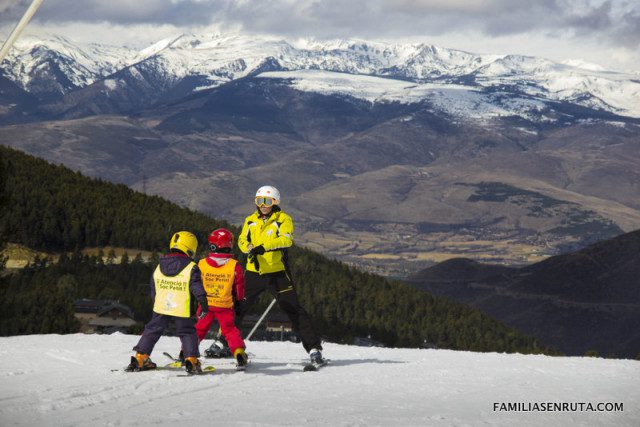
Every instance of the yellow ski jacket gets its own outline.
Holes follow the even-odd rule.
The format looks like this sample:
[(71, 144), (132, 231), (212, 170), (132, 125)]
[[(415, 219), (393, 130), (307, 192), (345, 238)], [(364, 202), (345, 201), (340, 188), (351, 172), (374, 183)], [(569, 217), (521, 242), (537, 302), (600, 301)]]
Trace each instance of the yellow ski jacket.
[(245, 219), (238, 241), (238, 246), (242, 252), (248, 253), (250, 243), (254, 247), (262, 245), (266, 252), (262, 255), (257, 255), (254, 260), (251, 258), (247, 260), (246, 270), (263, 274), (287, 270), (287, 253), (286, 249), (293, 245), (293, 236), (294, 228), (292, 218), (287, 214), (279, 210), (274, 212), (267, 218), (263, 220), (260, 215), (261, 214), (257, 211), (250, 215)]

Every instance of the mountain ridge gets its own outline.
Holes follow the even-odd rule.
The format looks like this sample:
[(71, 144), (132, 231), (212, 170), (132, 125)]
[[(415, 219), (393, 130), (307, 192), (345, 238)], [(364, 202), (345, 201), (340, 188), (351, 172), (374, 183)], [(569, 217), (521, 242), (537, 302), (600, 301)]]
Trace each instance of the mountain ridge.
[[(541, 99), (565, 101), (609, 111), (629, 117), (640, 118), (640, 102), (636, 100), (640, 87), (629, 74), (580, 67), (580, 62), (557, 63), (544, 59), (520, 55), (481, 55), (423, 44), (394, 44), (344, 40), (320, 43), (296, 43), (281, 39), (251, 37), (239, 34), (198, 35), (183, 34), (168, 38), (141, 50), (93, 45), (77, 46), (67, 39), (57, 37), (47, 40), (23, 39), (6, 61), (3, 74), (25, 89), (52, 97), (56, 94), (61, 97), (68, 93), (91, 85), (127, 69), (148, 69), (158, 75), (159, 88), (173, 85), (186, 78), (201, 78), (200, 84), (191, 87), (192, 91), (215, 87), (233, 80), (266, 71), (322, 70), (353, 75), (374, 76), (386, 80), (398, 79), (417, 83), (438, 82), (446, 85), (464, 81), (467, 87), (485, 90), (515, 86), (524, 93)], [(45, 85), (38, 73), (44, 62), (50, 67), (58, 68), (58, 76)], [(57, 87), (49, 87), (57, 81)]]
[[(404, 277), (433, 262), (467, 253), (479, 260), (521, 265), (640, 227), (640, 145), (640, 118), (634, 117), (640, 80), (634, 75), (608, 71), (574, 62), (561, 64), (538, 58), (509, 55), (482, 56), (421, 44), (403, 45), (344, 40), (324, 43), (226, 35), (172, 37), (142, 52), (129, 48), (104, 54), (101, 60), (121, 65), (100, 71), (93, 61), (94, 82), (55, 94), (51, 88), (64, 87), (54, 72), (28, 86), (41, 88), (29, 93), (5, 77), (0, 85), (0, 143), (64, 164), (92, 176), (127, 185), (236, 223), (252, 208), (250, 195), (266, 181), (279, 187), (298, 223), (297, 239), (327, 254), (392, 277)], [(67, 58), (84, 56), (67, 52)], [(192, 188), (187, 195), (179, 189)]]
[(418, 288), (471, 305), (545, 342), (550, 343), (569, 355), (580, 355), (591, 349), (603, 354), (617, 354), (632, 358), (640, 348), (640, 335), (637, 331), (640, 323), (640, 229), (614, 238), (595, 243), (575, 252), (554, 256), (527, 266), (516, 268), (484, 264), (466, 259), (449, 260), (416, 273), (410, 280)]

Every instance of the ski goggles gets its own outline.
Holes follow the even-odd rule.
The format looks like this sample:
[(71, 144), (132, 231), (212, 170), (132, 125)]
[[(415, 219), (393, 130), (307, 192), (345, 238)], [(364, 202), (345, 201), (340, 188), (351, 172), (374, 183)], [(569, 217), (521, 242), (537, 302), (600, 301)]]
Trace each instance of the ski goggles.
[(256, 206), (261, 207), (263, 206), (268, 207), (273, 206), (275, 203), (275, 199), (274, 199), (270, 197), (257, 197), (256, 196), (255, 201)]

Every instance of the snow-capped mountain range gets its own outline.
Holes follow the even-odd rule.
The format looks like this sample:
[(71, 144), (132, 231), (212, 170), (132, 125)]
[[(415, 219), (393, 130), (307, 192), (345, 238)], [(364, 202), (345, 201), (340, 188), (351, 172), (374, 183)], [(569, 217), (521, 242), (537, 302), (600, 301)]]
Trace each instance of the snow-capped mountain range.
[(537, 121), (552, 121), (557, 119), (547, 113), (557, 101), (623, 117), (640, 118), (640, 75), (610, 71), (579, 61), (554, 62), (541, 58), (513, 55), (481, 55), (423, 44), (392, 44), (354, 40), (322, 42), (307, 40), (289, 41), (238, 34), (183, 35), (159, 41), (143, 50), (73, 42), (57, 35), (45, 39), (21, 38), (2, 65), (2, 74), (31, 94), (59, 97), (92, 85), (105, 95), (142, 82), (158, 97), (180, 85), (182, 95), (217, 87), (247, 76), (283, 80), (298, 90), (335, 95), (344, 95), (372, 102), (431, 103), (434, 108), (458, 117), (485, 118), (514, 115)]
[[(381, 258), (369, 258), (371, 251), (387, 255), (384, 273), (404, 276), (409, 269), (426, 267), (415, 252), (459, 254), (458, 241), (469, 238), (489, 242), (486, 250), (496, 262), (523, 263), (520, 248), (503, 242), (514, 237), (528, 252), (531, 244), (542, 254), (552, 255), (638, 228), (638, 133), (640, 122), (640, 74), (611, 71), (577, 61), (557, 63), (538, 58), (510, 55), (479, 55), (422, 44), (391, 44), (350, 40), (323, 42), (308, 40), (287, 41), (236, 34), (218, 35), (178, 35), (142, 49), (81, 44), (58, 37), (20, 39), (0, 70), (0, 142), (96, 177), (123, 183), (231, 222), (245, 213), (245, 195), (269, 180), (288, 195), (288, 207), (308, 222), (298, 224), (300, 244), (319, 244), (314, 232), (321, 228), (341, 238), (321, 240), (322, 250), (379, 271)], [(378, 229), (404, 230), (382, 241)], [(364, 240), (370, 243), (353, 248), (342, 243)], [(443, 229), (450, 238), (441, 248)], [(185, 196), (184, 187), (195, 191)]]

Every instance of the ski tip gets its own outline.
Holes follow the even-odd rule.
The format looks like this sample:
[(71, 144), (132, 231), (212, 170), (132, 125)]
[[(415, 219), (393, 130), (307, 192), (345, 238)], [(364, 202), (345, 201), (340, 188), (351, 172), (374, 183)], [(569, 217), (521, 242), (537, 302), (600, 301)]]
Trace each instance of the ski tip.
[(211, 366), (207, 366), (202, 368), (202, 372), (195, 372), (189, 373), (185, 372), (184, 374), (179, 374), (178, 377), (192, 377), (204, 375), (207, 375), (215, 373), (216, 371), (215, 367)]

